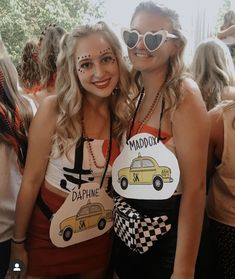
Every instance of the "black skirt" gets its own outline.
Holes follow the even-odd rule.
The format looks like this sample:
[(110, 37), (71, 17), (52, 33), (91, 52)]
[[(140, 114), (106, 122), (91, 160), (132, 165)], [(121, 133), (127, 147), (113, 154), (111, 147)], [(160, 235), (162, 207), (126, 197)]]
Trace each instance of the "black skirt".
[(126, 201), (141, 214), (150, 217), (154, 217), (163, 215), (167, 215), (169, 219), (169, 223), (171, 224), (171, 229), (166, 234), (162, 235), (148, 251), (143, 254), (133, 251), (116, 235), (114, 239), (112, 260), (114, 269), (120, 279), (141, 279), (146, 278), (150, 279), (152, 278), (169, 279), (173, 272), (175, 254), (177, 238), (177, 230), (179, 209), (181, 195), (176, 195), (166, 200), (135, 200), (129, 199)]

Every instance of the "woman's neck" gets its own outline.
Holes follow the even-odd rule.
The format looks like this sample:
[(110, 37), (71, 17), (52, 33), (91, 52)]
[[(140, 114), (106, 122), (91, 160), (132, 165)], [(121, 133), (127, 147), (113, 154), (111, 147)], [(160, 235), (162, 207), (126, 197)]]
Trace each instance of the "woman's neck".
[(143, 102), (146, 104), (144, 105), (151, 104), (157, 93), (162, 87), (166, 79), (166, 74), (164, 73), (158, 73), (154, 72), (156, 73), (142, 73), (142, 80), (145, 94)]
[(86, 132), (86, 136), (90, 138), (97, 139), (106, 139), (109, 137), (110, 117), (108, 102), (98, 102), (100, 103), (95, 102), (91, 99), (84, 98), (83, 100), (82, 109), (82, 119), (84, 127)]
[(83, 111), (87, 111), (89, 114), (93, 112), (94, 114), (101, 115), (107, 115), (109, 110), (109, 103), (107, 97), (106, 99), (96, 98), (88, 96), (84, 96), (83, 99)]

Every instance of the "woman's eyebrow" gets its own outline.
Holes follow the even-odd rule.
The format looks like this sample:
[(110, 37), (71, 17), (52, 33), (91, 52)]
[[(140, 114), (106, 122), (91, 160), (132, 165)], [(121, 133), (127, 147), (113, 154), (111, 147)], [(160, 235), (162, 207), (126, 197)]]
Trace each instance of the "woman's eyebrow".
[(101, 49), (99, 53), (102, 54), (107, 52), (111, 52), (111, 48), (109, 47), (107, 48), (106, 48), (102, 50)]
[(78, 56), (77, 58), (78, 62), (80, 62), (86, 60), (90, 60), (91, 59), (91, 55), (89, 54), (85, 54), (87, 55)]
[(100, 57), (102, 57), (106, 55), (107, 54), (113, 55), (112, 51), (108, 51), (101, 53)]
[(112, 53), (111, 49), (107, 49), (100, 51), (99, 55), (98, 55), (95, 57), (91, 57), (91, 55), (84, 55), (77, 58), (78, 59), (78, 63), (86, 61), (90, 61), (90, 60), (102, 57), (108, 54), (113, 55), (113, 51)]

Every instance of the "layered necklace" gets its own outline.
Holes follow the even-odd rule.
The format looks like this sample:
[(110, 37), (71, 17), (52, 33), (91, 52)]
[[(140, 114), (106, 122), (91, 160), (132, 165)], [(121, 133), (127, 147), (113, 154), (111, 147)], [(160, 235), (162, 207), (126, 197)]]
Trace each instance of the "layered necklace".
[[(147, 123), (149, 119), (150, 119), (156, 108), (159, 102), (160, 98), (162, 94), (163, 88), (165, 84), (165, 82), (163, 82), (156, 94), (152, 103), (149, 109), (143, 119), (140, 123), (136, 133), (138, 134), (142, 129), (145, 123)], [(145, 93), (144, 88), (142, 88), (140, 94), (140, 95), (135, 112), (133, 117), (131, 126), (129, 132), (128, 139), (130, 138), (131, 134), (133, 128), (137, 113), (142, 103)], [(163, 112), (163, 105), (162, 106), (160, 118), (160, 119), (161, 120)], [(163, 103), (164, 103), (164, 97), (163, 99)], [(161, 121), (160, 121), (160, 125), (161, 125)]]

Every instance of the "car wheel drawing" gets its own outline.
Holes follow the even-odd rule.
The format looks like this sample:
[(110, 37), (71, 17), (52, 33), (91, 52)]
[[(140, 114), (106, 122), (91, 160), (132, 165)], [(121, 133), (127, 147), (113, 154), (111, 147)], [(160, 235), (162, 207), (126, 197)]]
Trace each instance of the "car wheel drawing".
[(155, 176), (153, 180), (153, 186), (155, 190), (160, 191), (163, 187), (163, 179), (159, 176)]
[(120, 183), (122, 189), (125, 190), (126, 190), (128, 186), (128, 182), (127, 178), (123, 177), (122, 176)]
[(70, 228), (65, 228), (64, 232), (63, 233), (63, 237), (64, 241), (69, 241), (71, 238), (73, 234), (73, 230)]
[(103, 230), (105, 228), (106, 224), (106, 220), (105, 219), (101, 219), (98, 223), (98, 226), (99, 230)]

